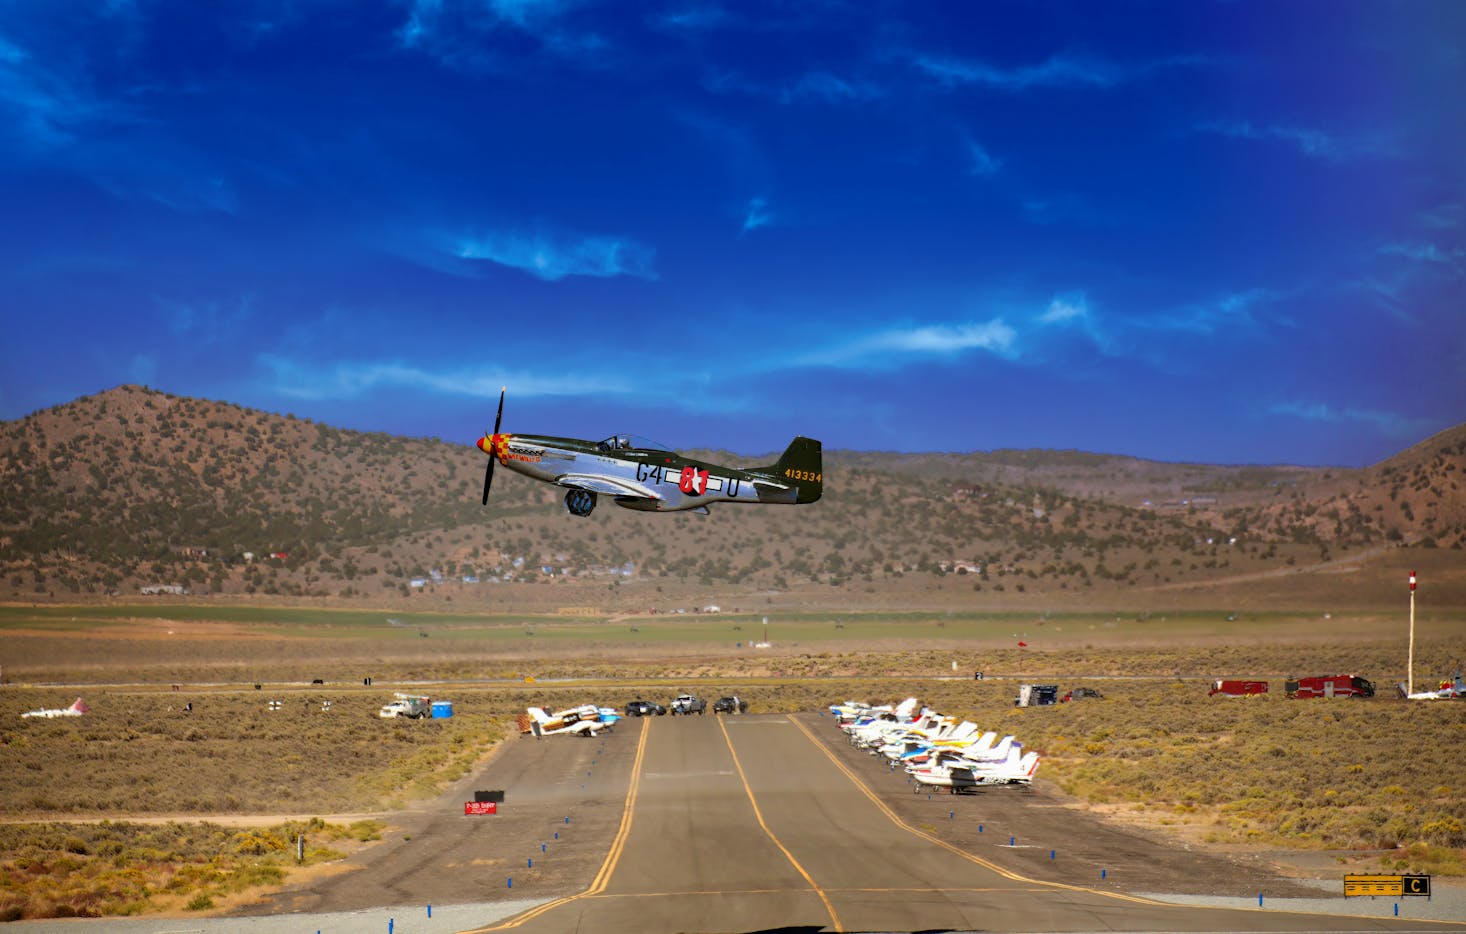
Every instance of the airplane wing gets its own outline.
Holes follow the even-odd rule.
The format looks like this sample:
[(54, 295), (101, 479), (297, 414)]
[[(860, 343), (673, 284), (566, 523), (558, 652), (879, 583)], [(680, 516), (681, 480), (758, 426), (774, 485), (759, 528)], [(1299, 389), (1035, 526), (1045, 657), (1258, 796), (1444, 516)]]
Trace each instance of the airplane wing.
[(647, 487), (618, 477), (601, 474), (565, 474), (553, 481), (560, 486), (619, 497), (630, 497), (655, 500), (664, 499)]

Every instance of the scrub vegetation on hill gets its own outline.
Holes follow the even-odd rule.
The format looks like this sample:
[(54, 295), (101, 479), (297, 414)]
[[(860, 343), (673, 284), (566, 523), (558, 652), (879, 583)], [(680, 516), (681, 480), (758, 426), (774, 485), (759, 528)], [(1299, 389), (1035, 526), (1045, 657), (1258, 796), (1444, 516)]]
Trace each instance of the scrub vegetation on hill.
[[(186, 588), (195, 595), (375, 602), (415, 599), (442, 604), (554, 601), (546, 587), (572, 587), (564, 602), (665, 604), (715, 586), (752, 592), (809, 589), (867, 601), (887, 592), (1002, 602), (1037, 593), (1081, 599), (1299, 569), (1388, 546), (1458, 549), (1466, 542), (1466, 429), (1447, 431), (1382, 465), (1364, 470), (1168, 465), (1108, 455), (1037, 451), (936, 455), (826, 451), (825, 499), (807, 508), (719, 506), (712, 517), (630, 515), (606, 501), (588, 521), (565, 516), (557, 489), (515, 476), (498, 485), (489, 510), (478, 503), (484, 457), (464, 438), (458, 443), (345, 431), (306, 420), (132, 387), (122, 387), (0, 425), (0, 591), (16, 599), (98, 599), (154, 587)], [(717, 460), (747, 464), (771, 460), (718, 454)]]

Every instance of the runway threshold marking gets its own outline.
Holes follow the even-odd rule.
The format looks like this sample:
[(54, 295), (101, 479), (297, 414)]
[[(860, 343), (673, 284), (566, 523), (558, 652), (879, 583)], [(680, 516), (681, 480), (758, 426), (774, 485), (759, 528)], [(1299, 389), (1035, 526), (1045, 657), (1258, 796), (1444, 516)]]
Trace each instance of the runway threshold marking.
[(833, 928), (837, 933), (845, 930), (832, 903), (826, 893), (786, 847), (782, 843), (765, 821), (732, 742), (723, 720), (717, 719), (741, 782), (748, 797), (758, 823), (765, 833), (822, 901), (830, 917)]
[(643, 726), (631, 770), (631, 776), (620, 826), (600, 870), (589, 887), (581, 892), (551, 901), (497, 924), (463, 931), (458, 934), (483, 934), (487, 932), (512, 929), (551, 910), (579, 899), (598, 895), (605, 890), (623, 851), (632, 826), (641, 773), (651, 722), (643, 720)]

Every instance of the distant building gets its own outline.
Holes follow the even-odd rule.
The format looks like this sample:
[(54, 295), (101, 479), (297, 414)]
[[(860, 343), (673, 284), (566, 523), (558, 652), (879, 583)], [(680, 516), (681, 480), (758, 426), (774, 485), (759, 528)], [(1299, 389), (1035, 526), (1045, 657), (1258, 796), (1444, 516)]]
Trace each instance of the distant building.
[(190, 591), (185, 585), (155, 585), (145, 586), (140, 588), (140, 594), (145, 595), (172, 595), (177, 596), (188, 595)]

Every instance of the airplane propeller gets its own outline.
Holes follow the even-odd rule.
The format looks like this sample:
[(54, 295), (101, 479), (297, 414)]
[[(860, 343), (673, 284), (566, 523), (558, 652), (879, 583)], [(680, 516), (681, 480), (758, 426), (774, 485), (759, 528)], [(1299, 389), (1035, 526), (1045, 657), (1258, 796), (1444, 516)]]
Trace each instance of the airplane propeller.
[(492, 443), (498, 436), (502, 419), (505, 392), (507, 387), (501, 387), (501, 395), (493, 431), (488, 437), (491, 447), (485, 452), (489, 454), (484, 481), (482, 503), (487, 506), (495, 464), (497, 458), (496, 454), (492, 449)]

